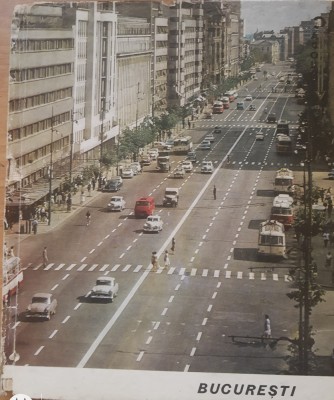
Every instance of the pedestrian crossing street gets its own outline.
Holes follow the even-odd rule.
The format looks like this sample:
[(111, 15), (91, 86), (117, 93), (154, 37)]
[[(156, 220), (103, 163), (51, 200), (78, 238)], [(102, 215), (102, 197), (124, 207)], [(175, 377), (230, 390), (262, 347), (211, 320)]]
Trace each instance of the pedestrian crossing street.
[(151, 271), (156, 274), (161, 274), (196, 277), (210, 278), (256, 280), (267, 281), (265, 280), (290, 282), (291, 278), (289, 275), (276, 273), (263, 269), (263, 272), (259, 271), (254, 272), (244, 271), (234, 271), (223, 269), (188, 268), (184, 267), (168, 267), (167, 269), (160, 267), (156, 270), (152, 271), (152, 265), (146, 266), (139, 264), (138, 265), (128, 264), (124, 265), (118, 264), (113, 265), (109, 264), (94, 264), (90, 265), (85, 263), (81, 264), (50, 263), (47, 265), (39, 264), (35, 266), (29, 264), (26, 269), (29, 269), (35, 271), (41, 270), (46, 271), (83, 272), (97, 272), (106, 274), (115, 272), (128, 273), (142, 273), (146, 271)]

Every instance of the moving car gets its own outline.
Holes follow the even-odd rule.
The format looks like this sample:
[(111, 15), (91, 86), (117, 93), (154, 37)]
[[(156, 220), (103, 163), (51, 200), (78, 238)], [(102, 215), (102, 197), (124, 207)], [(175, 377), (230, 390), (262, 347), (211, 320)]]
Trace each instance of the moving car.
[(255, 139), (258, 140), (262, 140), (260, 141), (264, 140), (264, 133), (262, 131), (258, 131), (256, 134), (256, 135)]
[(116, 283), (115, 278), (111, 277), (103, 276), (97, 278), (95, 285), (92, 289), (90, 293), (90, 298), (95, 299), (102, 299), (109, 300), (112, 302), (115, 297), (116, 297), (118, 293), (119, 287), (118, 283)]
[(267, 122), (270, 123), (276, 123), (277, 121), (276, 114), (274, 113), (270, 113), (267, 118)]
[(53, 298), (52, 294), (46, 293), (37, 293), (33, 295), (31, 303), (28, 305), (27, 309), (26, 318), (45, 318), (49, 320), (52, 317), (50, 316), (56, 314), (57, 300)]
[(250, 111), (256, 111), (256, 106), (254, 105), (250, 105), (248, 109)]
[(197, 158), (196, 153), (195, 151), (189, 151), (187, 154), (187, 159), (193, 162), (195, 162)]
[(215, 138), (213, 134), (207, 134), (204, 139), (205, 140), (209, 140), (210, 142), (214, 142), (215, 140)]
[(159, 232), (162, 230), (163, 226), (163, 222), (160, 216), (158, 215), (150, 215), (152, 216), (148, 216), (145, 223), (143, 228), (144, 232)]
[(244, 103), (242, 102), (238, 102), (237, 105), (237, 110), (244, 110)]
[(130, 165), (130, 167), (133, 171), (135, 175), (136, 175), (141, 172), (142, 168), (141, 167), (140, 162), (132, 162)]
[(190, 160), (186, 160), (184, 161), (183, 161), (181, 165), (182, 167), (185, 171), (186, 172), (191, 172), (193, 169), (193, 165), (191, 161)]
[(108, 210), (111, 211), (121, 211), (125, 209), (125, 201), (123, 197), (124, 196), (113, 196), (108, 204)]
[(177, 188), (166, 188), (163, 200), (163, 205), (166, 206), (170, 206), (175, 207), (178, 205), (179, 193), (179, 189)]
[(206, 140), (204, 140), (200, 143), (199, 148), (199, 149), (208, 150), (210, 150), (211, 149), (211, 145), (210, 141)]
[(182, 166), (178, 166), (174, 171), (174, 178), (184, 178), (185, 174), (185, 171), (183, 167)]
[(111, 179), (111, 180), (107, 182), (105, 186), (103, 187), (102, 192), (115, 192), (119, 191), (123, 183), (117, 179)]
[(214, 168), (213, 165), (212, 161), (202, 161), (201, 169), (201, 173), (213, 173)]
[(245, 101), (252, 101), (253, 99), (251, 95), (247, 95), (245, 98)]
[(218, 126), (215, 126), (213, 133), (222, 133), (222, 127)]
[(134, 173), (133, 169), (129, 167), (125, 167), (124, 169), (123, 167), (122, 173), (122, 177), (125, 178), (133, 178), (135, 174)]
[(151, 148), (153, 149), (149, 149), (147, 152), (150, 157), (152, 160), (156, 160), (159, 154), (159, 150), (156, 148)]
[(141, 164), (144, 166), (149, 166), (151, 163), (151, 157), (148, 155), (142, 155), (141, 158)]

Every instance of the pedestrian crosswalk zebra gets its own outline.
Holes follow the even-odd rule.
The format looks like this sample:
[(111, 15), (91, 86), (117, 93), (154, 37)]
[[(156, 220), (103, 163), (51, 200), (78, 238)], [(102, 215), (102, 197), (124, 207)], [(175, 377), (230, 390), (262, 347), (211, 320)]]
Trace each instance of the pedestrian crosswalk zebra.
[(68, 264), (62, 263), (58, 264), (54, 263), (50, 263), (47, 265), (39, 264), (35, 266), (29, 265), (28, 268), (34, 271), (42, 270), (43, 271), (56, 271), (91, 272), (104, 272), (105, 274), (110, 273), (121, 272), (138, 273), (147, 271), (151, 271), (156, 274), (162, 274), (195, 277), (212, 278), (231, 279), (258, 280), (265, 281), (269, 280), (291, 282), (291, 277), (287, 274), (279, 274), (266, 270), (253, 272), (245, 271), (233, 271), (224, 269), (210, 268), (181, 267), (183, 266), (165, 268), (161, 267), (153, 271), (151, 265), (147, 266), (140, 264), (128, 264), (124, 265), (118, 264), (94, 264), (90, 265), (86, 263), (74, 264), (76, 263)]

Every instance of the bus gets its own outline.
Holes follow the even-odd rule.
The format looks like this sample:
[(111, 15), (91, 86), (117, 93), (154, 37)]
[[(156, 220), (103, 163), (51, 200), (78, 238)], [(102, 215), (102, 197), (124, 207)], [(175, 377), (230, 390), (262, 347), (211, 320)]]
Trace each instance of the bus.
[(289, 124), (288, 122), (284, 120), (280, 120), (279, 122), (278, 120), (276, 131), (276, 135), (282, 134), (285, 135), (289, 136), (290, 132), (289, 128)]
[(293, 198), (288, 195), (282, 194), (275, 197), (271, 211), (271, 220), (275, 220), (283, 224), (285, 228), (290, 228), (292, 225), (294, 220), (293, 205)]
[(18, 287), (20, 287), (23, 281), (23, 272), (21, 266), (20, 257), (11, 257), (7, 259), (4, 259), (3, 268), (3, 301), (8, 302), (10, 296), (14, 295), (17, 291)]
[(278, 258), (286, 257), (286, 244), (285, 233), (283, 224), (275, 220), (267, 220), (260, 224), (258, 239), (258, 256), (261, 258), (267, 257)]
[(222, 101), (216, 101), (213, 105), (213, 114), (219, 114), (223, 113), (224, 109), (224, 105)]
[(229, 97), (225, 96), (223, 97), (222, 97), (221, 101), (222, 101), (224, 109), (229, 109), (230, 105), (230, 102)]
[(193, 146), (192, 140), (191, 136), (188, 136), (184, 137), (179, 137), (175, 139), (174, 138), (174, 142), (172, 150), (174, 154), (185, 154), (185, 155), (190, 151), (192, 150)]
[(291, 154), (292, 152), (292, 141), (290, 137), (288, 136), (283, 134), (279, 134), (276, 139), (276, 150), (277, 154)]
[(287, 168), (280, 168), (276, 173), (275, 179), (274, 182), (274, 190), (275, 194), (279, 194), (281, 193), (286, 194), (291, 194), (293, 191), (293, 186), (294, 176), (292, 171)]

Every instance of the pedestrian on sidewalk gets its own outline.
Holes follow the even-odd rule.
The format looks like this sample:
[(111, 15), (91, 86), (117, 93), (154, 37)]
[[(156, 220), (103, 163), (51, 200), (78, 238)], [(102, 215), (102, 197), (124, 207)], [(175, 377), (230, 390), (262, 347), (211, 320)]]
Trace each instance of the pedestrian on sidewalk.
[(170, 267), (170, 262), (168, 250), (165, 250), (164, 259), (164, 268), (167, 269)]
[(8, 249), (7, 244), (8, 243), (4, 242), (3, 252), (4, 254), (4, 258), (7, 258), (8, 253)]
[(213, 195), (215, 201), (216, 199), (216, 187), (214, 184), (213, 191)]
[(8, 252), (8, 257), (10, 258), (15, 256), (14, 253), (14, 246), (11, 246)]
[(185, 119), (182, 120), (182, 126), (184, 130), (185, 128)]
[(324, 232), (323, 234), (324, 246), (326, 249), (329, 241), (329, 234), (328, 232)]
[(333, 203), (331, 199), (329, 199), (328, 202), (327, 211), (329, 219), (330, 218), (331, 218), (333, 207)]
[(191, 127), (191, 123), (189, 117), (188, 119), (188, 126), (189, 130)]
[(71, 210), (72, 205), (72, 201), (71, 194), (69, 193), (66, 201), (67, 205), (67, 212), (70, 212)]
[(93, 191), (94, 190), (95, 190), (96, 185), (96, 181), (94, 177), (93, 177), (91, 181)]
[(47, 265), (48, 261), (47, 247), (45, 246), (43, 250), (42, 256), (43, 260), (43, 266), (45, 267)]
[(266, 338), (270, 338), (271, 336), (271, 322), (269, 317), (266, 313), (265, 317), (264, 328), (264, 332), (263, 337)]
[(326, 268), (330, 268), (331, 267), (332, 259), (332, 255), (330, 251), (329, 250), (326, 256), (325, 262), (325, 266)]
[(85, 201), (85, 195), (83, 190), (81, 191), (80, 200), (80, 204), (82, 205)]
[(175, 244), (175, 239), (173, 236), (172, 240), (171, 251), (175, 252), (173, 251), (175, 251), (175, 246), (176, 242)]
[(32, 230), (35, 235), (37, 234), (38, 221), (34, 218), (32, 222)]
[(91, 196), (91, 184), (90, 182), (87, 186), (88, 194), (88, 196)]

